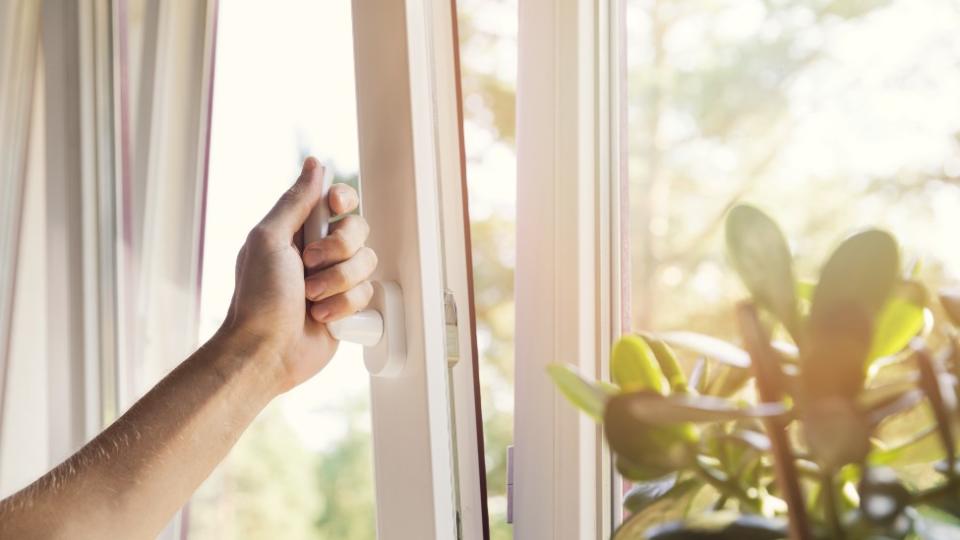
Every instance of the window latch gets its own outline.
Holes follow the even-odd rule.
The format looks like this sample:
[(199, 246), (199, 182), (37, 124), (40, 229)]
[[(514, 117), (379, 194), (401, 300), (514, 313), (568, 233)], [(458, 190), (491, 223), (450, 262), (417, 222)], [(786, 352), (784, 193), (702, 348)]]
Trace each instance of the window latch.
[(459, 330), (456, 300), (452, 291), (447, 288), (444, 292), (445, 341), (446, 355), (449, 369), (453, 367), (459, 362), (460, 356)]
[[(364, 346), (364, 362), (369, 374), (376, 376), (398, 376), (402, 371), (406, 361), (405, 327), (402, 290), (397, 282), (385, 281), (371, 281), (374, 291), (369, 308), (340, 320), (327, 324), (327, 328), (331, 335), (338, 340), (356, 343)], [(304, 245), (326, 237), (329, 231), (330, 210), (326, 202), (328, 193), (333, 181), (333, 168), (326, 164), (322, 185), (322, 203), (317, 205), (310, 213), (304, 225)]]
[(514, 446), (511, 445), (506, 447), (506, 494), (507, 500), (506, 519), (506, 523), (510, 524), (514, 524), (514, 502), (515, 498), (514, 483), (515, 474), (514, 471)]

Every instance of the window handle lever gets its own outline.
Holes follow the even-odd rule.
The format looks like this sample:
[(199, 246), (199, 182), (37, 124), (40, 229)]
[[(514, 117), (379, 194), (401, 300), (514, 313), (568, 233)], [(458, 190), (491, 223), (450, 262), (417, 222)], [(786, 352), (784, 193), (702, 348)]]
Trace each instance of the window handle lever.
[[(402, 292), (399, 285), (392, 281), (372, 281), (374, 293), (368, 308), (355, 314), (327, 324), (328, 331), (337, 340), (364, 345), (364, 361), (369, 374), (376, 376), (397, 376), (402, 370), (405, 363), (405, 330)], [(325, 164), (321, 201), (311, 212), (304, 224), (304, 246), (325, 237), (329, 231), (330, 210), (327, 197), (333, 181), (333, 168)]]

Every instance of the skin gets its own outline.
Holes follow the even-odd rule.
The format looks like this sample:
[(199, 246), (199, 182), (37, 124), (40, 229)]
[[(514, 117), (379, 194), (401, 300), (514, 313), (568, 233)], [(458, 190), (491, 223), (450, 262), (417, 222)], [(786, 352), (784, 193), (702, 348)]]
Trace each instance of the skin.
[[(301, 249), (302, 226), (312, 208), (321, 202), (322, 165), (308, 157), (298, 180), (250, 233), (237, 259), (235, 292), (225, 322), (214, 337), (170, 373), (125, 414), (73, 456), (23, 490), (0, 502), (0, 538), (36, 539), (155, 538), (169, 520), (224, 457), (253, 419), (272, 399), (312, 377), (328, 363), (338, 345), (324, 325), (366, 307), (373, 289), (367, 280), (378, 262), (372, 250), (363, 246), (369, 231), (365, 220), (352, 214), (334, 225), (330, 236)], [(334, 214), (346, 214), (358, 206), (358, 195), (348, 186), (334, 185), (327, 200)]]

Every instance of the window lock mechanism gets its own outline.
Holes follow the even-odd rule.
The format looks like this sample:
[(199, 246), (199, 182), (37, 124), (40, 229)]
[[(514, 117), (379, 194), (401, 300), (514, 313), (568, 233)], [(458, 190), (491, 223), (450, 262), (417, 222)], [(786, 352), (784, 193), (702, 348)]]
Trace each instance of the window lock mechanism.
[[(368, 309), (326, 325), (331, 335), (338, 340), (364, 345), (364, 361), (370, 375), (390, 377), (399, 375), (404, 367), (406, 350), (403, 300), (401, 288), (395, 281), (372, 281), (374, 292)], [(329, 231), (330, 210), (326, 199), (333, 180), (333, 168), (326, 165), (322, 186), (322, 202), (312, 210), (304, 225), (304, 245), (325, 237)]]

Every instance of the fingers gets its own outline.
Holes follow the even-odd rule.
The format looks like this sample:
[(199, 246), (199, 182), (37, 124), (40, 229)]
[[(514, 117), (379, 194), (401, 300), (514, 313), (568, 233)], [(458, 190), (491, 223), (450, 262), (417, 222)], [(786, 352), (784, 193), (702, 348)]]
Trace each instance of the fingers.
[(280, 242), (288, 242), (301, 227), (315, 205), (321, 200), (323, 169), (315, 158), (310, 157), (305, 160), (301, 174), (293, 186), (285, 192), (255, 230), (259, 234), (267, 236), (272, 240)]
[(359, 205), (359, 198), (357, 193), (351, 186), (344, 184), (334, 184), (330, 189), (328, 196), (328, 204), (331, 210), (334, 215), (342, 215), (354, 211)]
[(373, 287), (367, 280), (342, 293), (338, 294), (311, 305), (310, 310), (311, 315), (317, 322), (326, 323), (344, 318), (361, 310), (367, 306), (373, 296)]
[(305, 267), (309, 270), (326, 267), (354, 256), (363, 246), (370, 232), (369, 227), (365, 219), (356, 215), (349, 215), (335, 224), (331, 233), (326, 237), (308, 245), (303, 252), (303, 260)]
[(307, 277), (305, 283), (305, 292), (308, 300), (317, 302), (346, 291), (369, 278), (377, 264), (377, 258), (373, 250), (364, 246), (351, 258), (333, 266), (319, 271)]

